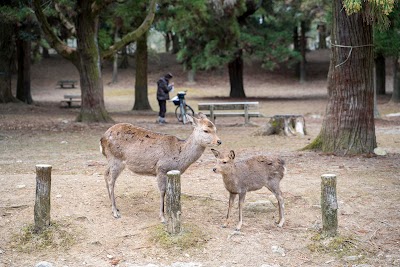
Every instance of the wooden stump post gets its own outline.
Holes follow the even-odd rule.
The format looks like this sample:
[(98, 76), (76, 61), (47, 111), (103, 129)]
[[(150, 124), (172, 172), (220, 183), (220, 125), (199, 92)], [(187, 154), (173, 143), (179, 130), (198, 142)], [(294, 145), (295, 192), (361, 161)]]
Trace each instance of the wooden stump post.
[(167, 180), (166, 203), (166, 207), (168, 220), (167, 231), (171, 234), (179, 234), (181, 231), (181, 201), (180, 203), (181, 195), (181, 191), (180, 172), (176, 170), (172, 170), (167, 173)]
[(46, 228), (50, 225), (50, 203), (51, 181), (51, 173), (52, 165), (41, 164), (36, 166), (36, 197), (35, 201), (34, 212), (35, 232), (40, 233)]
[(322, 222), (323, 226), (322, 231), (323, 235), (333, 237), (331, 236), (336, 236), (337, 232), (338, 223), (337, 218), (337, 210), (338, 208), (336, 190), (336, 175), (332, 174), (323, 174), (321, 177), (321, 200)]

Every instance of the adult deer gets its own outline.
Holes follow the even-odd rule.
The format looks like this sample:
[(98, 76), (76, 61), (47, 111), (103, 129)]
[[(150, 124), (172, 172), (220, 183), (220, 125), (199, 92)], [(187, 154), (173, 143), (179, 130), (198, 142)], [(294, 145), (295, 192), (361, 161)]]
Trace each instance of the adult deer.
[(115, 218), (119, 218), (120, 214), (115, 201), (114, 189), (116, 180), (126, 166), (133, 172), (139, 174), (156, 176), (160, 193), (160, 216), (161, 222), (165, 223), (164, 212), (164, 200), (166, 189), (167, 172), (171, 170), (178, 170), (182, 173), (194, 162), (201, 156), (207, 146), (219, 146), (222, 142), (216, 134), (216, 127), (204, 114), (199, 113), (197, 118), (187, 115), (187, 121), (191, 123), (194, 128), (192, 133), (186, 140), (182, 140), (176, 137), (171, 135), (153, 132), (149, 130), (126, 123), (119, 123), (109, 128), (103, 135), (100, 141), (100, 147), (101, 151), (106, 157), (108, 162), (105, 174), (105, 179), (112, 206), (112, 213)]
[(239, 221), (236, 227), (237, 232), (240, 230), (243, 222), (242, 215), (242, 211), (246, 194), (247, 192), (258, 190), (265, 186), (274, 194), (278, 201), (279, 205), (279, 221), (278, 226), (282, 227), (285, 221), (284, 216), (284, 201), (280, 187), (280, 183), (286, 171), (285, 162), (280, 157), (260, 155), (241, 160), (235, 160), (235, 154), (233, 150), (228, 153), (222, 153), (214, 149), (211, 149), (217, 160), (217, 164), (213, 171), (222, 175), (225, 188), (226, 188), (230, 195), (229, 200), (229, 205), (225, 223), (224, 223), (223, 227), (227, 226), (230, 213), (236, 196), (239, 195)]

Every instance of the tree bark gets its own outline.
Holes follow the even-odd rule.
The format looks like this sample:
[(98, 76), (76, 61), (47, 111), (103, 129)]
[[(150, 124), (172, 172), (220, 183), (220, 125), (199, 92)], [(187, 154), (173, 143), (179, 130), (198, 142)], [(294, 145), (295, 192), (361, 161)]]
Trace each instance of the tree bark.
[(400, 57), (398, 57), (394, 59), (394, 80), (393, 91), (391, 99), (392, 102), (396, 103), (400, 103)]
[[(118, 82), (118, 53), (117, 51), (114, 55), (113, 60), (113, 68), (112, 79), (111, 84), (112, 82), (114, 84)], [(115, 43), (119, 38), (119, 32), (120, 28), (118, 24), (116, 22), (115, 24), (114, 41)]]
[(338, 207), (336, 189), (336, 175), (332, 174), (325, 174), (321, 176), (321, 200), (322, 222), (323, 226), (322, 231), (323, 235), (330, 237), (335, 236), (337, 233), (338, 222), (337, 217), (337, 211)]
[(300, 83), (304, 83), (306, 80), (306, 41), (307, 43), (306, 36), (306, 23), (305, 21), (301, 21), (301, 26), (300, 45), (301, 58), (300, 67), (300, 75), (299, 79)]
[(148, 98), (148, 79), (147, 75), (148, 65), (148, 57), (147, 36), (147, 32), (138, 39), (136, 43), (137, 45), (137, 49), (135, 55), (136, 64), (135, 85), (135, 102), (132, 110), (152, 110)]
[(81, 106), (80, 113), (77, 118), (77, 121), (86, 122), (110, 122), (112, 120), (105, 108), (104, 99), (103, 83), (102, 79), (99, 50), (97, 41), (98, 19), (98, 15), (92, 14), (91, 3), (90, 1), (78, 1), (78, 9), (80, 11), (77, 16), (77, 45), (79, 61), (77, 65), (80, 75), (80, 82), (82, 103)]
[(326, 43), (326, 26), (325, 24), (321, 24), (319, 25), (318, 26), (319, 43), (318, 47), (319, 45), (318, 49), (325, 49), (327, 48)]
[(52, 166), (50, 165), (40, 164), (42, 165), (36, 165), (36, 196), (35, 201), (34, 212), (35, 232), (40, 233), (47, 228), (50, 224), (50, 211), (51, 203), (50, 199), (51, 189), (51, 172)]
[(340, 0), (335, 0), (333, 12), (334, 16), (333, 20), (332, 37), (332, 53), (328, 78), (328, 93), (329, 99), (324, 120), (322, 126), (320, 134), (310, 147), (320, 148), (325, 152), (330, 152), (342, 155), (372, 153), (376, 145), (376, 141), (374, 119), (374, 104), (372, 27), (364, 21), (361, 14), (354, 14), (348, 17), (345, 12)]
[(375, 74), (376, 94), (379, 95), (385, 95), (386, 91), (385, 86), (386, 88), (386, 79), (385, 62), (385, 58), (382, 53), (378, 53), (375, 58)]
[(229, 73), (230, 85), (231, 88), (230, 93), (230, 97), (235, 98), (245, 98), (246, 96), (244, 91), (243, 78), (243, 64), (242, 51), (240, 48), (235, 54), (235, 59), (228, 64)]
[[(293, 39), (294, 51), (300, 51), (299, 38), (298, 32), (298, 28), (296, 25), (293, 30)], [(300, 62), (296, 62), (295, 69), (295, 76), (300, 79)]]
[(5, 23), (1, 23), (0, 26), (0, 103), (16, 102), (16, 98), (13, 97), (12, 92), (11, 84), (12, 72), (12, 68), (14, 56), (14, 46), (15, 48), (14, 39), (14, 28), (12, 24)]
[(121, 49), (121, 60), (119, 66), (120, 69), (125, 69), (129, 68), (129, 56), (127, 52), (127, 46), (126, 46)]
[(28, 104), (32, 104), (33, 100), (31, 94), (31, 81), (30, 83), (31, 77), (31, 70), (30, 72), (31, 66), (31, 41), (18, 39), (17, 42), (17, 47), (18, 69), (17, 90), (16, 95), (17, 99), (23, 102)]
[(181, 195), (181, 189), (180, 172), (175, 170), (167, 172), (167, 179), (166, 202), (166, 207), (168, 220), (168, 224), (167, 229), (170, 234), (179, 234), (181, 231), (181, 201), (180, 203)]

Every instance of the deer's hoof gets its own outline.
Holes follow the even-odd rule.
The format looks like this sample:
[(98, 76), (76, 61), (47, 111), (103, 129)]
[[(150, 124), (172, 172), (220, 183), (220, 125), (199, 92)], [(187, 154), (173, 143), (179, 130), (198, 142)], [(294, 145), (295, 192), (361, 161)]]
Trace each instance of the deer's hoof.
[(118, 209), (117, 209), (113, 211), (113, 217), (117, 219), (121, 218), (121, 215)]
[(282, 221), (281, 219), (279, 223), (277, 223), (277, 227), (282, 228), (285, 221), (283, 218)]

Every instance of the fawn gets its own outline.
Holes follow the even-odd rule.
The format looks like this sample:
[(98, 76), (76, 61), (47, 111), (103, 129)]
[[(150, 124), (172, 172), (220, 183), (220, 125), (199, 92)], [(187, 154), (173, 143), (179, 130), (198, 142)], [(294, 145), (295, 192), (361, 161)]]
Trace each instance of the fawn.
[(222, 153), (214, 149), (211, 149), (217, 160), (217, 164), (213, 171), (222, 175), (224, 186), (230, 194), (228, 212), (223, 227), (227, 227), (229, 216), (237, 194), (239, 197), (239, 221), (236, 227), (236, 231), (240, 231), (243, 221), (242, 214), (242, 210), (245, 198), (247, 192), (258, 190), (265, 186), (274, 194), (278, 201), (279, 205), (279, 219), (278, 226), (282, 227), (285, 221), (284, 216), (284, 201), (280, 187), (280, 182), (286, 172), (285, 161), (279, 157), (260, 155), (241, 160), (235, 161), (235, 154), (233, 150), (228, 153)]

